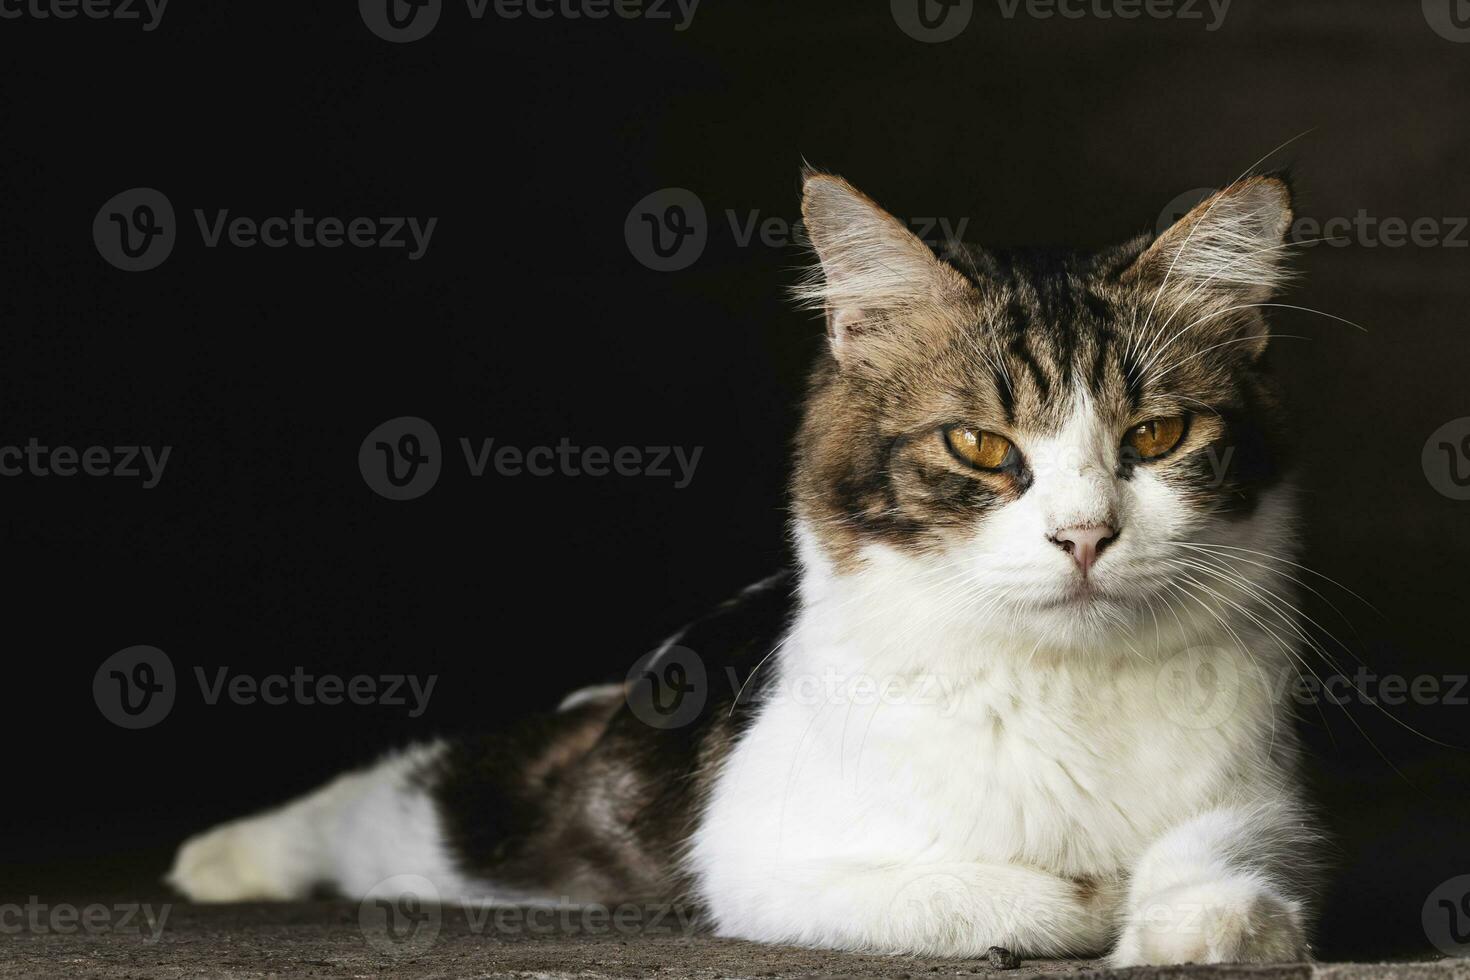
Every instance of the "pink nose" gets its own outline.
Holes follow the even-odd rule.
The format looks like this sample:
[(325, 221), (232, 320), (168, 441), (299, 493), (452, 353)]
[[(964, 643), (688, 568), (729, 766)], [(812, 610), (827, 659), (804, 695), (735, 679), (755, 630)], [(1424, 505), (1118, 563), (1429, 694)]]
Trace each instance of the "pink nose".
[(1085, 577), (1104, 549), (1117, 537), (1117, 533), (1112, 527), (1105, 525), (1066, 528), (1058, 531), (1050, 536), (1050, 540), (1069, 554), (1077, 564)]

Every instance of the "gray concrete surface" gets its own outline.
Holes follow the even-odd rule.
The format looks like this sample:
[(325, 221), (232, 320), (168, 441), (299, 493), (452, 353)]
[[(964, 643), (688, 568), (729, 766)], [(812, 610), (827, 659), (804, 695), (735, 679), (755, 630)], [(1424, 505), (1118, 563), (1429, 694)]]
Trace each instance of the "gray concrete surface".
[(422, 911), (418, 930), (400, 932), (397, 944), (355, 903), (331, 901), (281, 905), (190, 906), (159, 901), (135, 909), (107, 903), (51, 903), (0, 918), (0, 978), (176, 978), (365, 977), (428, 978), (432, 977), (601, 978), (779, 978), (821, 976), (900, 978), (939, 978), (996, 975), (1016, 980), (1044, 977), (1222, 980), (1365, 980), (1382, 976), (1406, 980), (1470, 980), (1470, 959), (1383, 965), (1360, 964), (1107, 971), (1096, 961), (1024, 961), (1015, 969), (997, 970), (986, 960), (946, 960), (844, 954), (766, 946), (691, 934), (676, 922), (649, 923), (642, 931), (622, 931), (598, 922), (543, 921), (537, 925), (514, 913), (497, 921), (458, 910)]

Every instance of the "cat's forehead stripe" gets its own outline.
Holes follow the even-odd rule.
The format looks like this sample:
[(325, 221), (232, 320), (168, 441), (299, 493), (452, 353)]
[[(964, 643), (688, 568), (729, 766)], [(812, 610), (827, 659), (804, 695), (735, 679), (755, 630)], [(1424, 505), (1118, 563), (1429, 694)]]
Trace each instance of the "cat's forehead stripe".
[(1051, 383), (1046, 372), (1033, 353), (1027, 340), (1027, 335), (1023, 332), (1016, 335), (1010, 346), (1010, 352), (1014, 357), (1029, 373), (1043, 401), (1049, 399), (1051, 395)]
[[(989, 375), (1008, 425), (1023, 415), (1034, 425), (1049, 426), (1057, 421), (1061, 406), (1052, 404), (1056, 394), (1082, 383), (1103, 401), (1126, 403), (1129, 413), (1136, 412), (1144, 401), (1146, 379), (1140, 363), (1135, 324), (1120, 320), (1116, 300), (1104, 295), (1109, 285), (1109, 271), (1092, 258), (1070, 253), (1056, 254), (1038, 252), (991, 255), (983, 273), (974, 258), (966, 265), (966, 276), (977, 284), (989, 275), (988, 304), (993, 312), (981, 315), (974, 327), (979, 341), (992, 344), (998, 358), (1008, 363), (999, 372), (992, 366), (980, 376)], [(1012, 381), (1029, 388), (1034, 397), (1019, 405)]]

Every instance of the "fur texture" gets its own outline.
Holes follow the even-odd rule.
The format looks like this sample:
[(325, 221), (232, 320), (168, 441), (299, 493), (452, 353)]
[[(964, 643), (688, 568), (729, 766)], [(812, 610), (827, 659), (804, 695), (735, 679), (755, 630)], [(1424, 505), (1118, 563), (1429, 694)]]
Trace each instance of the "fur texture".
[[(637, 709), (640, 680), (573, 693), (554, 717), (505, 737), (438, 745), (394, 758), (281, 809), (222, 827), (185, 844), (170, 880), (194, 899), (295, 898), (323, 882), (358, 896), (408, 874), (430, 881), (436, 898), (455, 901), (687, 901), (719, 935), (847, 949), (976, 957), (997, 944), (1027, 955), (1107, 954), (1115, 964), (1294, 960), (1308, 956), (1308, 897), (1316, 840), (1295, 783), (1295, 742), (1281, 682), (1303, 637), (1291, 597), (1292, 499), (1287, 428), (1264, 356), (1269, 337), (1262, 307), (1284, 282), (1283, 237), (1291, 222), (1290, 191), (1277, 177), (1252, 177), (1220, 192), (1163, 234), (1095, 254), (986, 251), (953, 243), (937, 254), (841, 178), (808, 173), (802, 212), (819, 263), (797, 294), (826, 317), (830, 347), (813, 372), (792, 484), (797, 571), (768, 580), (670, 640), (648, 664), (650, 678), (692, 654), (709, 682), (689, 723), (659, 728)], [(982, 466), (955, 450), (954, 431), (1003, 440), (1004, 462)], [(1085, 562), (1075, 551), (1079, 530), (1099, 543)]]

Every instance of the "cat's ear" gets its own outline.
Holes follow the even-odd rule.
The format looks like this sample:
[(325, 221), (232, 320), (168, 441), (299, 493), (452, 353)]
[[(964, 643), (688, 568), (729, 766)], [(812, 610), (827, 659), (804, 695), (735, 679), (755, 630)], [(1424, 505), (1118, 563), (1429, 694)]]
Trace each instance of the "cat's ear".
[(1208, 197), (1155, 239), (1124, 274), (1125, 281), (1132, 280), (1146, 287), (1163, 291), (1162, 301), (1213, 303), (1219, 305), (1263, 303), (1277, 293), (1289, 278), (1287, 236), (1294, 217), (1291, 188), (1283, 178), (1274, 175), (1250, 177)]
[(900, 336), (905, 329), (920, 330), (926, 314), (961, 300), (971, 288), (957, 270), (938, 260), (928, 246), (897, 219), (840, 177), (809, 171), (804, 176), (802, 211), (806, 236), (820, 263), (795, 292), (803, 304), (825, 311), (829, 339), (840, 362), (857, 355), (862, 348), (894, 342), (911, 342), (919, 338)]

